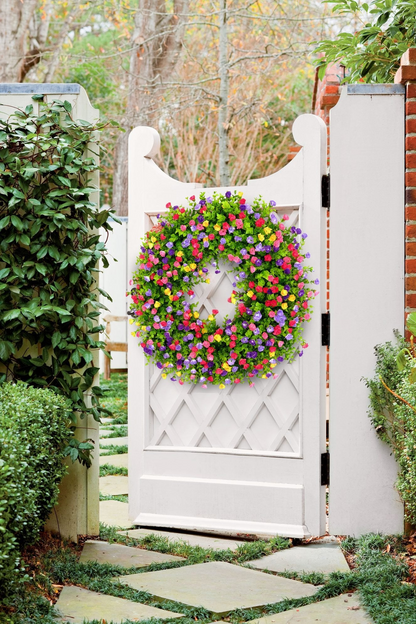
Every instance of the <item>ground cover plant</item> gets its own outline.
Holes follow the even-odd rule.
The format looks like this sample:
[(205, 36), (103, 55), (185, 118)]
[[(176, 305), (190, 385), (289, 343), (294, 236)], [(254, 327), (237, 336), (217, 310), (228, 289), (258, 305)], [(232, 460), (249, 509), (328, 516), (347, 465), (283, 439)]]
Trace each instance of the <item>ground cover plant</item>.
[[(35, 95), (34, 103), (23, 110), (11, 108), (10, 118), (0, 120), (0, 370), (2, 380), (23, 380), (34, 386), (52, 388), (70, 401), (73, 410), (83, 417), (90, 413), (97, 421), (104, 412), (100, 404), (101, 388), (93, 383), (99, 370), (94, 361), (94, 352), (105, 347), (98, 339), (100, 309), (104, 306), (99, 301), (100, 290), (96, 279), (98, 261), (108, 266), (104, 244), (100, 240), (99, 229), (112, 230), (109, 220), (112, 210), (101, 210), (91, 199), (91, 194), (97, 191), (92, 184), (92, 179), (99, 167), (97, 158), (91, 149), (105, 123), (94, 124), (74, 119), (70, 102), (44, 103), (42, 95)], [(79, 459), (88, 465), (90, 445), (79, 446), (74, 437), (70, 449), (72, 459)], [(91, 405), (85, 402), (85, 391), (91, 393)]]
[[(74, 584), (92, 590), (173, 611), (183, 614), (187, 624), (200, 621), (207, 624), (216, 620), (216, 615), (202, 608), (194, 608), (180, 603), (157, 599), (148, 593), (132, 589), (111, 580), (118, 576), (191, 565), (205, 561), (227, 561), (236, 565), (245, 565), (246, 561), (289, 546), (289, 541), (280, 538), (267, 542), (258, 541), (248, 542), (233, 552), (229, 550), (219, 551), (190, 546), (182, 542), (173, 542), (155, 535), (149, 535), (139, 541), (120, 534), (114, 528), (102, 527), (100, 538), (125, 544), (186, 557), (186, 561), (156, 564), (143, 568), (124, 568), (114, 565), (93, 563), (81, 564), (77, 560), (82, 547), (64, 544), (58, 539), (46, 541), (26, 551), (25, 559), (30, 580), (26, 580), (26, 591), (8, 600), (8, 615), (13, 622), (37, 623), (39, 616), (47, 624), (54, 622), (51, 604), (55, 603), (63, 584)], [(255, 609), (238, 609), (231, 612), (223, 620), (235, 624), (239, 624), (264, 616), (289, 610), (349, 592), (358, 591), (361, 600), (376, 624), (413, 624), (416, 620), (416, 585), (410, 581), (403, 540), (396, 536), (383, 536), (371, 534), (357, 539), (348, 538), (342, 544), (354, 566), (349, 573), (333, 573), (326, 577), (319, 575), (296, 575), (301, 581), (323, 584), (312, 597), (283, 601)], [(97, 620), (90, 620), (88, 624), (98, 624)]]
[(12, 586), (18, 582), (20, 570), (20, 548), (36, 540), (58, 497), (60, 481), (66, 472), (66, 467), (63, 460), (67, 453), (67, 446), (72, 434), (70, 429), (71, 415), (68, 403), (64, 398), (49, 390), (34, 388), (20, 382), (16, 384), (7, 383), (0, 385), (0, 599), (12, 591)]

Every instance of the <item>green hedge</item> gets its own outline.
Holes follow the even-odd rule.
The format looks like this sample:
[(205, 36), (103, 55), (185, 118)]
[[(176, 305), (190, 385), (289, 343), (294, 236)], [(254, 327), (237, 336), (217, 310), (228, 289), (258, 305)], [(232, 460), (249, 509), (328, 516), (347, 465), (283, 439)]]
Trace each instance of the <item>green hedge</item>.
[(14, 385), (9, 383), (0, 385), (0, 596), (6, 596), (11, 584), (17, 579), (19, 570), (19, 551), (21, 547), (35, 541), (57, 499), (60, 481), (67, 471), (63, 461), (68, 441), (72, 435), (70, 428), (70, 413), (67, 400), (50, 390), (32, 388), (20, 382)]

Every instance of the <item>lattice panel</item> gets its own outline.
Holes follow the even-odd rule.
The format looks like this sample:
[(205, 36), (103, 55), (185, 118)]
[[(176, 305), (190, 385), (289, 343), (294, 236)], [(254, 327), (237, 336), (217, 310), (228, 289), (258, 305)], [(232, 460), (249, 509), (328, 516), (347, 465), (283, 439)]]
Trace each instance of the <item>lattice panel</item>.
[[(206, 449), (240, 450), (249, 453), (263, 452), (295, 456), (299, 456), (301, 451), (300, 428), (300, 399), (299, 370), (300, 362), (297, 358), (292, 364), (285, 362), (275, 368), (278, 378), (256, 379), (253, 388), (247, 383), (231, 385), (222, 390), (217, 387), (186, 384), (181, 385), (168, 379), (162, 379), (160, 370), (149, 364), (149, 406), (147, 433), (147, 447), (178, 447)], [(220, 273), (215, 273), (214, 267), (209, 268), (210, 284), (199, 284), (194, 287), (198, 310), (202, 318), (206, 318), (214, 309), (218, 309), (217, 323), (222, 324), (226, 315), (234, 315), (234, 305), (227, 302), (233, 288), (234, 275), (226, 272), (232, 265), (220, 263)], [(278, 212), (290, 214), (286, 226), (298, 226), (299, 210), (282, 209)]]

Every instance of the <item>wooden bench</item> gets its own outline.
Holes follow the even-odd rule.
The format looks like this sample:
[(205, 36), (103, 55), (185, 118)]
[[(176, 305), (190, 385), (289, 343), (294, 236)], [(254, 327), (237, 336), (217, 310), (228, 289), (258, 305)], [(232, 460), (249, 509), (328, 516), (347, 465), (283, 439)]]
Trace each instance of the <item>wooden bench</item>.
[[(113, 342), (110, 340), (111, 326), (111, 322), (116, 322), (127, 321), (128, 316), (119, 316), (108, 314), (103, 319), (106, 323), (106, 330), (105, 349), (109, 354), (113, 351), (118, 352), (128, 352), (128, 347), (127, 342)], [(104, 379), (109, 380), (111, 373), (111, 362), (110, 357), (105, 355), (104, 364)]]

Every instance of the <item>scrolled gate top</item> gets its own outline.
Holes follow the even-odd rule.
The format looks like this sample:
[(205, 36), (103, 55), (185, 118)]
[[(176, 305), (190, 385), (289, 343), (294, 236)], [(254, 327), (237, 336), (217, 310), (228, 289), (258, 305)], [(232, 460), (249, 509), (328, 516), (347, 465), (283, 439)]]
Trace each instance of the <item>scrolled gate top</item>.
[(153, 158), (160, 152), (160, 135), (154, 128), (147, 126), (136, 126), (131, 132), (129, 136), (129, 149), (135, 151), (137, 156)]

